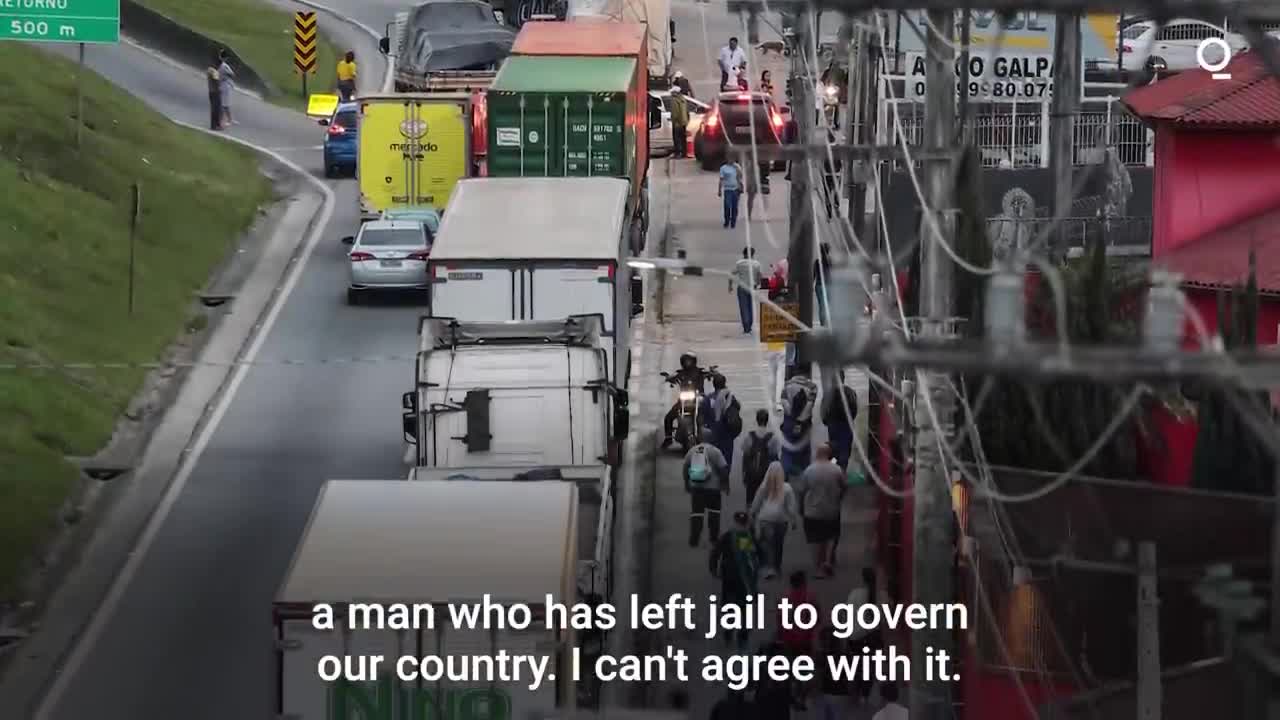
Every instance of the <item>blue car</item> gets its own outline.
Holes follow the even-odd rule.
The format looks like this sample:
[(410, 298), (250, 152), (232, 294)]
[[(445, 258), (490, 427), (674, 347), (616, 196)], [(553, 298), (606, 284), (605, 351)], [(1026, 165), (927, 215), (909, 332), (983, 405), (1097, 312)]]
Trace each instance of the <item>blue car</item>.
[(356, 172), (358, 152), (358, 123), (359, 107), (358, 103), (340, 103), (330, 118), (322, 118), (318, 123), (327, 128), (323, 148), (323, 156), (325, 177), (331, 178), (345, 175), (354, 176)]

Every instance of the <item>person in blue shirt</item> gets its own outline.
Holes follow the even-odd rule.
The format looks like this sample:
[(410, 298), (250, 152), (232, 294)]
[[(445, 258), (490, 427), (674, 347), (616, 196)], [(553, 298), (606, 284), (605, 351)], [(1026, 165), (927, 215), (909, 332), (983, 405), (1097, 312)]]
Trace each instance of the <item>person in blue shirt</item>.
[(736, 228), (740, 195), (743, 187), (743, 178), (741, 168), (732, 159), (726, 158), (719, 170), (719, 179), (717, 191), (718, 197), (723, 197), (723, 228)]

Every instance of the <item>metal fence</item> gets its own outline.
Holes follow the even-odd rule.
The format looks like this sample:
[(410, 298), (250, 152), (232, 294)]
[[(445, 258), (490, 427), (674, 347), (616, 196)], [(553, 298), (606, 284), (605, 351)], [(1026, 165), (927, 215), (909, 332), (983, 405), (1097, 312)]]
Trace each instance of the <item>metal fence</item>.
[[(1152, 234), (1152, 218), (1142, 216), (1125, 216), (1111, 218), (1077, 217), (1063, 218), (1061, 227), (1066, 236), (1069, 257), (1081, 256), (1089, 240), (1101, 240), (1107, 248), (1108, 255), (1119, 257), (1150, 257)], [(996, 217), (988, 220), (988, 235), (996, 252), (1005, 252), (1014, 248), (1032, 250), (1029, 246), (1054, 220), (1048, 217), (1018, 218)]]
[[(975, 107), (971, 129), (973, 138), (981, 152), (984, 165), (993, 168), (1043, 168), (1049, 165), (1049, 102), (1039, 103), (983, 103)], [(1088, 99), (1083, 104), (1083, 109), (1076, 117), (1073, 130), (1074, 164), (1081, 165), (1099, 162), (1106, 148), (1114, 148), (1123, 163), (1130, 166), (1153, 166), (1153, 133), (1114, 99)], [(900, 99), (885, 101), (880, 127), (885, 129), (884, 142), (890, 141), (894, 126), (893, 105), (897, 106), (905, 135), (911, 144), (921, 144), (924, 116), (923, 103)]]

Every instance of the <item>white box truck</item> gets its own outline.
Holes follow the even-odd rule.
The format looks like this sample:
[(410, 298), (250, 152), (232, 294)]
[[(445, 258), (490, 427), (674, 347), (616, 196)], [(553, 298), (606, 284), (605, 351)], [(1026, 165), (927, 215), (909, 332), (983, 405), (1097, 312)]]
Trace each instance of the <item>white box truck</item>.
[[(578, 491), (571, 481), (495, 482), (330, 480), (323, 486), (274, 605), (278, 679), (276, 718), (294, 720), (404, 720), (408, 719), (481, 720), (523, 718), (529, 714), (572, 711), (576, 704), (575, 688), (567, 669), (575, 639), (573, 631), (549, 631), (538, 621), (527, 631), (452, 630), (445, 603), (479, 600), (485, 595), (538, 609), (548, 594), (559, 603), (575, 603)], [(402, 681), (395, 674), (395, 660), (402, 656), (494, 654), (497, 650), (550, 657), (557, 679), (531, 692), (527, 681), (509, 684)], [(435, 629), (403, 631), (349, 629), (343, 622), (333, 632), (313, 629), (312, 607), (319, 602), (335, 606), (335, 617), (346, 619), (348, 603), (429, 603), (437, 605)], [(392, 668), (371, 682), (321, 681), (317, 667), (322, 656), (383, 654)]]
[(414, 390), (402, 395), (403, 427), (415, 466), (428, 468), (492, 467), (581, 467), (592, 476), (615, 459), (629, 426), (627, 393), (610, 383), (600, 314), (534, 322), (470, 322), (430, 316), (420, 319)]
[(602, 341), (609, 359), (608, 378), (617, 387), (626, 387), (630, 376), (630, 322), (641, 308), (632, 301), (640, 296), (627, 263), (629, 244), (628, 180), (617, 178), (487, 178), (460, 181), (438, 231), (428, 264), (432, 315), (467, 321), (558, 321), (573, 315), (603, 315)]

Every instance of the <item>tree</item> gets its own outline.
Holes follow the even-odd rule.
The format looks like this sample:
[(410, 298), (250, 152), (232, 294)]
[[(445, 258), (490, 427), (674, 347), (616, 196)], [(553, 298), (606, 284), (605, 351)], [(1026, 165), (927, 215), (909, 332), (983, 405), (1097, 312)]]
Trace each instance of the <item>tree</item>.
[[(1241, 414), (1240, 408), (1252, 408), (1263, 422), (1270, 422), (1270, 400), (1269, 395), (1225, 386), (1201, 386), (1197, 391), (1199, 424), (1192, 473), (1192, 485), (1197, 488), (1268, 495), (1272, 492), (1275, 462), (1263, 442)], [(1218, 330), (1227, 349), (1257, 348), (1258, 300), (1255, 253), (1251, 250), (1249, 257), (1249, 274), (1245, 285), (1218, 295)], [(1260, 407), (1266, 413), (1256, 413)]]

